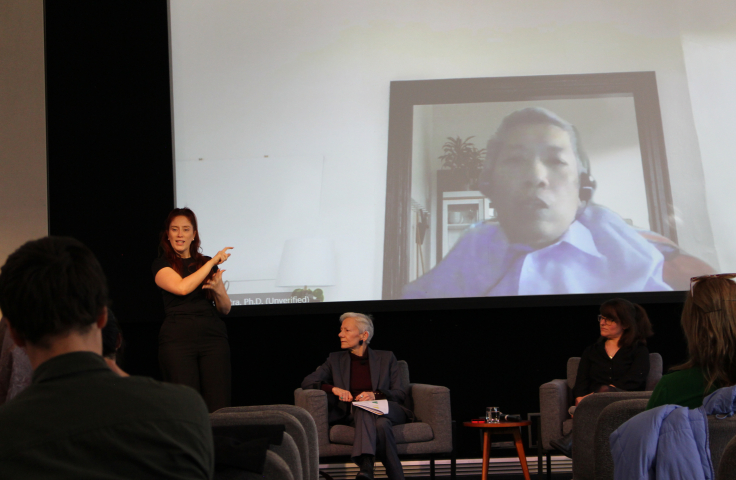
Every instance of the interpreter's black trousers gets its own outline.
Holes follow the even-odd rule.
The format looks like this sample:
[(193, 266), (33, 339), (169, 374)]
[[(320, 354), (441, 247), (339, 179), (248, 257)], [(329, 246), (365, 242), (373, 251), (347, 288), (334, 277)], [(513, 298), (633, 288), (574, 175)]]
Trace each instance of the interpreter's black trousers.
[(175, 315), (166, 317), (159, 334), (159, 361), (164, 381), (189, 386), (200, 392), (210, 412), (231, 405), (231, 376), (230, 353), (225, 323), (218, 317), (212, 316)]

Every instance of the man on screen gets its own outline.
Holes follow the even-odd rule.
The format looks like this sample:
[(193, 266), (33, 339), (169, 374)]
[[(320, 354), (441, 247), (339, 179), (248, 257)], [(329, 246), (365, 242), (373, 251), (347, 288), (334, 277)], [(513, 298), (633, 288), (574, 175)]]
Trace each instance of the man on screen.
[(590, 163), (581, 146), (575, 127), (552, 112), (542, 108), (526, 108), (507, 115), (487, 145), (487, 158), (480, 180), (480, 190), (491, 199), (497, 215), (496, 220), (471, 227), (450, 252), (434, 269), (404, 288), (403, 298), (532, 295), (606, 292), (659, 291), (673, 290), (663, 279), (664, 256), (654, 245), (612, 211), (590, 202), (597, 184), (590, 174)]

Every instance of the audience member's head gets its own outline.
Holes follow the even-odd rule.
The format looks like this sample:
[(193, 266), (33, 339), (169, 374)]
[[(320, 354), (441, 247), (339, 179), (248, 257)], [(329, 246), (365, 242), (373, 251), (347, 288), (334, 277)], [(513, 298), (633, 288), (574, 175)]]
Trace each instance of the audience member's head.
[(624, 347), (640, 343), (647, 344), (645, 339), (653, 335), (652, 327), (646, 311), (639, 305), (622, 298), (614, 298), (604, 302), (600, 307), (599, 311), (601, 315), (619, 324), (623, 331), (618, 343), (619, 347)]
[(686, 363), (672, 369), (701, 368), (706, 382), (706, 392), (714, 386), (719, 388), (736, 385), (736, 283), (730, 279), (736, 278), (736, 274), (694, 277), (684, 305), (681, 322), (688, 344), (689, 357)]
[(116, 359), (118, 354), (122, 352), (124, 345), (124, 340), (121, 329), (116, 317), (111, 309), (108, 307), (108, 321), (102, 331), (102, 336), (103, 348), (102, 353), (105, 358)]
[(93, 325), (104, 326), (108, 296), (106, 279), (101, 267), (92, 252), (77, 240), (66, 237), (46, 237), (41, 239), (28, 242), (10, 255), (0, 271), (0, 307), (13, 332), (16, 343), (32, 345), (39, 348), (49, 348), (54, 338), (74, 333), (87, 334)]
[(119, 365), (124, 346), (124, 340), (120, 326), (112, 310), (108, 308), (107, 311), (108, 315), (108, 319), (106, 324), (102, 330), (102, 354), (108, 367), (114, 372), (123, 377), (130, 376), (126, 372), (121, 369)]

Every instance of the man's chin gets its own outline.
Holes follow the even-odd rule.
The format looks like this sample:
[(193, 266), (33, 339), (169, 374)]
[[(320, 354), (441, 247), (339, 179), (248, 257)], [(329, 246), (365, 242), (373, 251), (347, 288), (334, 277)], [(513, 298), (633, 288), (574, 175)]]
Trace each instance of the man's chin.
[(526, 245), (535, 249), (540, 249), (557, 242), (562, 235), (567, 231), (566, 227), (563, 231), (559, 228), (552, 228), (548, 225), (540, 224), (534, 228), (514, 229), (508, 229), (504, 228), (510, 243)]

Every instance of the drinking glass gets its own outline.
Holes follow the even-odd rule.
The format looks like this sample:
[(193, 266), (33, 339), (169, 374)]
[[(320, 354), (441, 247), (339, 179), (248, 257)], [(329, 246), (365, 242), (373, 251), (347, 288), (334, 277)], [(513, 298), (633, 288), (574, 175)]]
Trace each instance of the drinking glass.
[(487, 407), (486, 412), (486, 422), (489, 423), (500, 423), (500, 412), (498, 408), (499, 407)]

